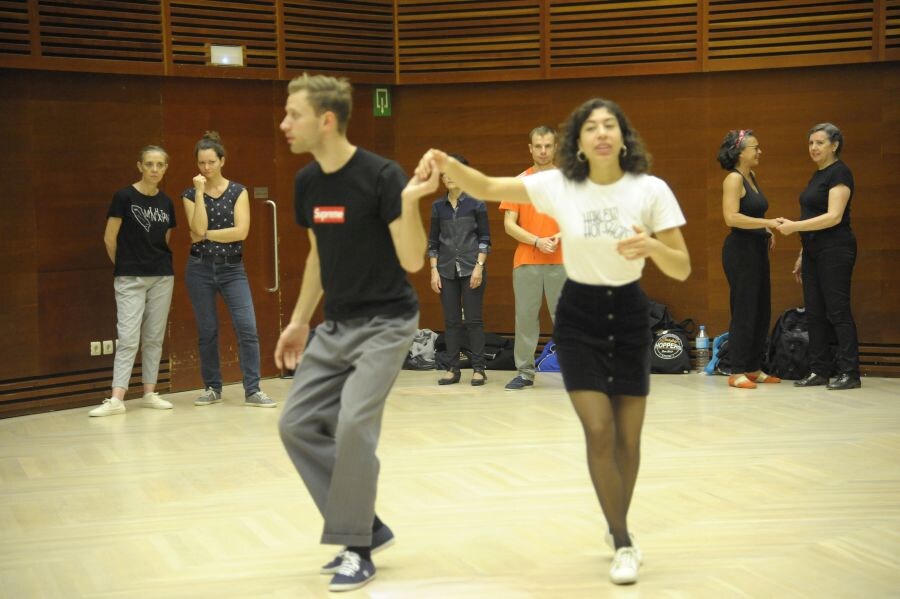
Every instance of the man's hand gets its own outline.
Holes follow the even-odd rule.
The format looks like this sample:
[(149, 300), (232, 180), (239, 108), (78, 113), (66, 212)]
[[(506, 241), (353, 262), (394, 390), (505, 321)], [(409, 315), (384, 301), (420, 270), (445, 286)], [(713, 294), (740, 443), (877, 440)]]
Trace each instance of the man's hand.
[(300, 324), (290, 323), (282, 332), (276, 345), (274, 357), (276, 366), (280, 369), (294, 370), (300, 362), (307, 343), (310, 331), (310, 324)]

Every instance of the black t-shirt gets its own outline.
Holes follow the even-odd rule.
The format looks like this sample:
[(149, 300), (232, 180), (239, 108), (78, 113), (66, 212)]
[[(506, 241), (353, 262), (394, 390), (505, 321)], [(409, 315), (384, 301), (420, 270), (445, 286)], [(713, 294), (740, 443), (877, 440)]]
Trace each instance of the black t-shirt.
[[(739, 213), (754, 218), (764, 218), (768, 207), (768, 202), (761, 190), (761, 189), (752, 172), (750, 174), (753, 185), (747, 179), (742, 176), (745, 193), (739, 203)], [(735, 227), (731, 230), (744, 234), (750, 234), (760, 236), (768, 236), (769, 234), (765, 227), (753, 229), (743, 229)], [(752, 187), (756, 186), (756, 190)]]
[(850, 230), (850, 217), (854, 186), (853, 176), (849, 168), (842, 161), (838, 160), (824, 169), (815, 171), (806, 188), (800, 195), (801, 220), (806, 220), (827, 213), (828, 209), (828, 196), (831, 189), (839, 185), (846, 185), (850, 190), (850, 197), (844, 210), (842, 219), (838, 224), (830, 228), (812, 232), (801, 232), (801, 236), (811, 233), (821, 233), (825, 231), (834, 231), (840, 229)]
[(401, 194), (407, 179), (402, 169), (394, 162), (358, 147), (350, 160), (336, 172), (325, 174), (315, 160), (298, 172), (295, 182), (295, 211), (298, 224), (312, 229), (315, 235), (320, 259), (321, 280), (325, 296), (324, 311), (328, 321), (380, 315), (392, 316), (411, 313), (418, 309), (417, 297), (398, 259), (388, 225), (401, 215)]
[(172, 253), (166, 242), (166, 232), (176, 226), (175, 210), (171, 199), (164, 193), (160, 191), (154, 196), (145, 196), (131, 185), (116, 192), (113, 196), (107, 217), (121, 218), (122, 222), (118, 233), (114, 272), (114, 276), (173, 276)]
[[(230, 180), (225, 190), (219, 197), (215, 198), (204, 192), (204, 201), (207, 212), (208, 230), (216, 230), (234, 227), (235, 205), (241, 194), (247, 188), (243, 185)], [(193, 243), (191, 247), (191, 253), (197, 255), (228, 256), (241, 256), (243, 249), (243, 241), (238, 241), (223, 243), (207, 239)], [(183, 192), (182, 196), (190, 201), (195, 203), (195, 189), (191, 187)]]

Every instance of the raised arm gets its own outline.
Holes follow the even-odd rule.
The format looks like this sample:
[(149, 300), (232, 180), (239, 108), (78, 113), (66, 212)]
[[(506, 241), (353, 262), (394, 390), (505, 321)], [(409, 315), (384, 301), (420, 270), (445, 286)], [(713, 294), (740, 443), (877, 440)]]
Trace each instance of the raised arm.
[(421, 178), (428, 178), (434, 169), (441, 173), (447, 173), (462, 190), (472, 196), (485, 201), (498, 202), (529, 203), (530, 199), (520, 178), (512, 177), (490, 177), (471, 167), (464, 165), (440, 150), (432, 149), (423, 155), (416, 169), (416, 175)]
[(439, 178), (439, 171), (433, 170), (422, 178), (417, 173), (409, 181), (401, 194), (401, 215), (388, 225), (401, 266), (408, 272), (417, 272), (422, 268), (427, 245), (427, 239), (419, 208), (419, 199), (437, 190)]
[(680, 281), (685, 281), (691, 273), (690, 257), (683, 237), (679, 227), (659, 231), (654, 235), (649, 235), (641, 227), (634, 225), (635, 235), (620, 241), (617, 245), (617, 251), (625, 258), (631, 260), (642, 258), (650, 258), (665, 275)]

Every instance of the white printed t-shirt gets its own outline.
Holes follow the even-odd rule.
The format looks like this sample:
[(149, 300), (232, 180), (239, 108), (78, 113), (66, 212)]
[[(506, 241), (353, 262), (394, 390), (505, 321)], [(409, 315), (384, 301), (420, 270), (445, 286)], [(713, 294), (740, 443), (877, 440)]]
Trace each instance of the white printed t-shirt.
[(570, 181), (558, 169), (541, 172), (521, 179), (535, 208), (553, 217), (559, 225), (565, 250), (564, 264), (568, 278), (578, 283), (594, 285), (621, 286), (639, 280), (646, 259), (626, 260), (615, 249), (620, 240), (636, 235), (632, 225), (638, 225), (648, 234), (682, 226), (687, 223), (673, 193), (664, 181), (651, 175), (626, 173), (621, 179), (609, 185), (599, 185), (587, 179), (582, 182)]

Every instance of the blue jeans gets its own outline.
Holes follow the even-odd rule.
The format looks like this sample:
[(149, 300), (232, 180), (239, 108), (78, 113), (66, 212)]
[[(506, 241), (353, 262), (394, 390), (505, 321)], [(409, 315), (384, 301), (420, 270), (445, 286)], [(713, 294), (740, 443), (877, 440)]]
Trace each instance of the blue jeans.
[(230, 313), (239, 346), (239, 357), (246, 397), (259, 391), (260, 371), (260, 352), (254, 308), (248, 280), (242, 261), (235, 264), (215, 264), (194, 256), (189, 256), (186, 271), (186, 283), (197, 323), (201, 372), (205, 386), (221, 392), (222, 386), (218, 341), (218, 320), (216, 302), (216, 292), (221, 294)]

